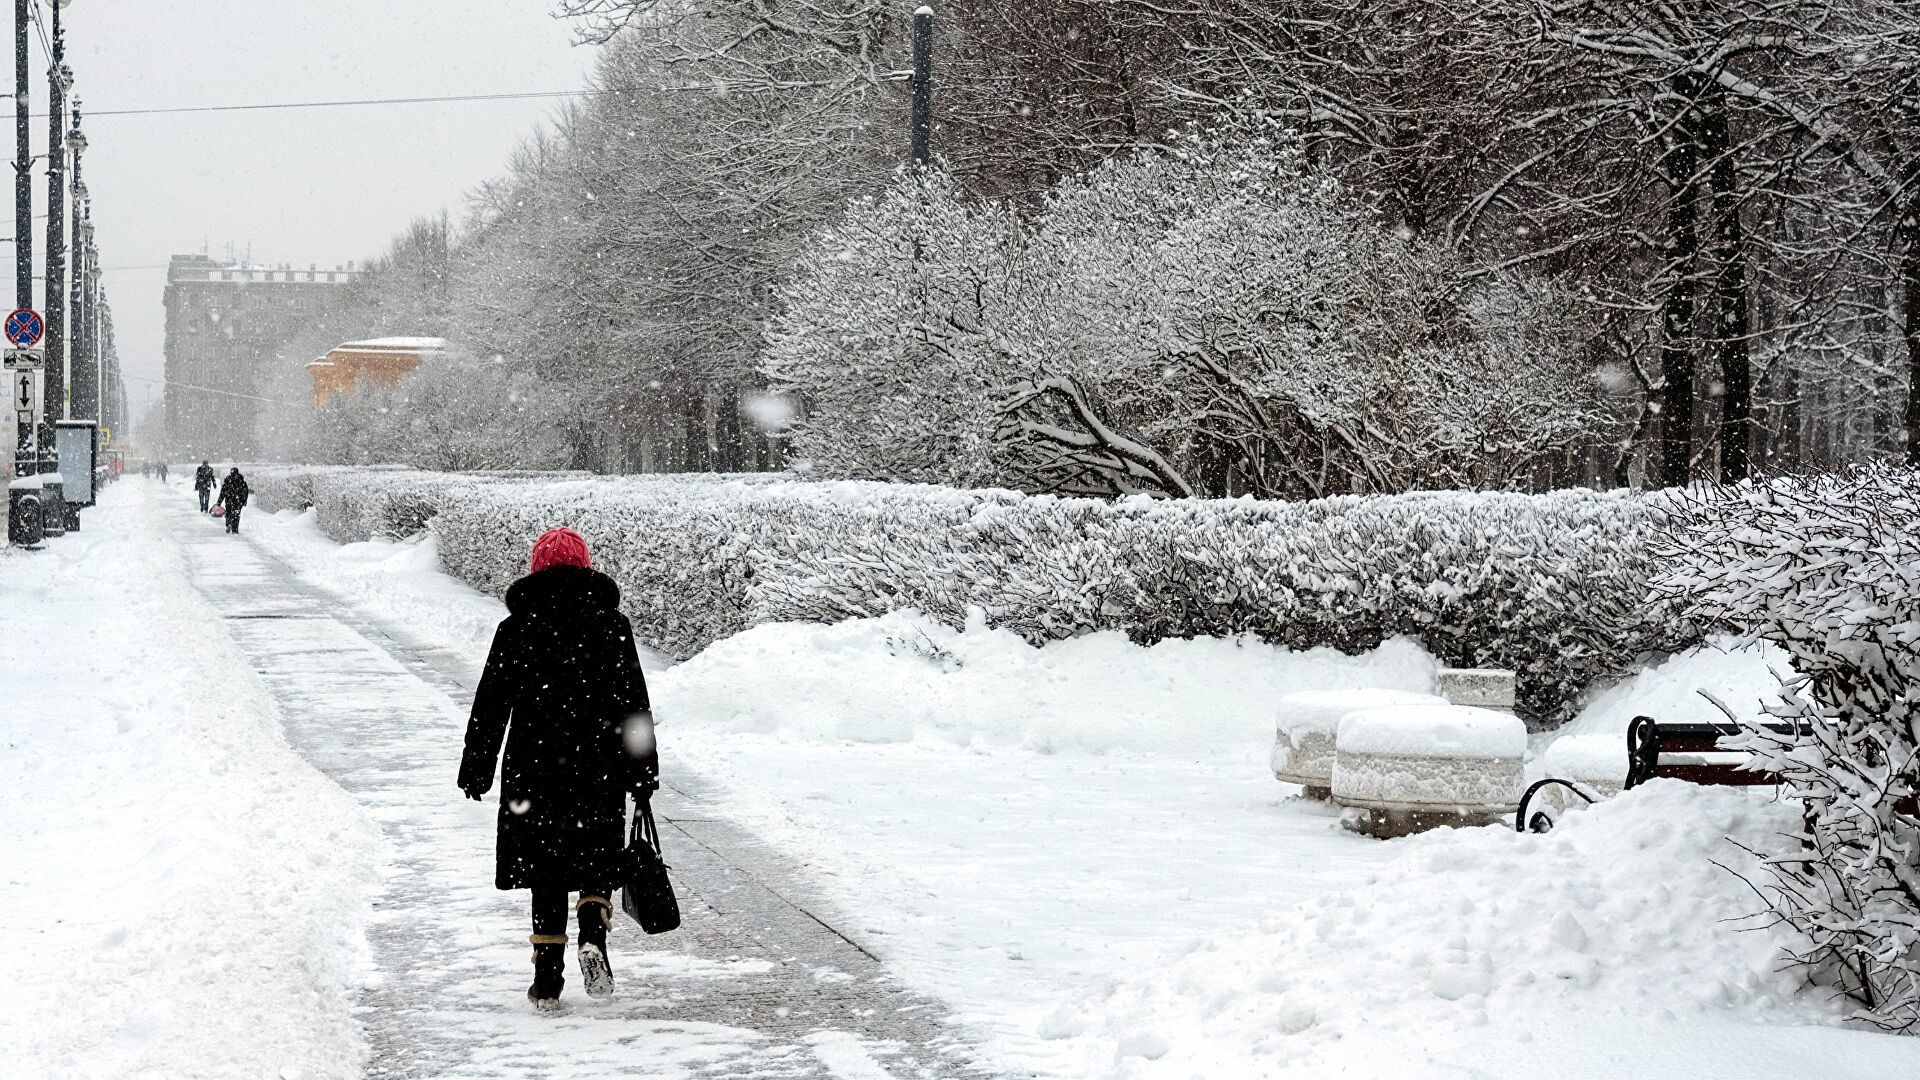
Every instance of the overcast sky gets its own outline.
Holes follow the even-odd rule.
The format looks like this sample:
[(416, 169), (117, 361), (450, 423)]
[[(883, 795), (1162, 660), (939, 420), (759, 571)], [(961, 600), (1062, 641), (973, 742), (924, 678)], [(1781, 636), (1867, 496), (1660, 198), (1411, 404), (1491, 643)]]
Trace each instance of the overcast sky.
[[(463, 194), (501, 169), (515, 144), (551, 118), (559, 102), (532, 100), (89, 118), (85, 171), (134, 414), (159, 396), (161, 376), (165, 264), (172, 253), (235, 251), (260, 263), (331, 266), (376, 255), (415, 216), (463, 208)], [(570, 25), (551, 17), (552, 0), (76, 0), (62, 12), (75, 88), (89, 113), (111, 109), (570, 90), (585, 84), (593, 50), (573, 46)], [(46, 62), (36, 41), (30, 55), (36, 114), (44, 111)], [(45, 152), (46, 120), (33, 120), (34, 154)], [(36, 169), (35, 214), (45, 214), (45, 177)], [(44, 221), (36, 222), (35, 261), (44, 259)], [(6, 282), (12, 282), (12, 246), (5, 244)]]

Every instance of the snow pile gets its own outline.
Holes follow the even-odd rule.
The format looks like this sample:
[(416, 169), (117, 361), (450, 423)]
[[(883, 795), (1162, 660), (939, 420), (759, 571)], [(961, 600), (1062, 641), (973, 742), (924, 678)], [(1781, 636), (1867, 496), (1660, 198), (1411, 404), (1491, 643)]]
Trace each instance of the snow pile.
[[(1839, 1011), (1780, 965), (1783, 933), (1749, 916), (1758, 903), (1734, 872), (1753, 873), (1754, 861), (1726, 838), (1761, 846), (1792, 825), (1795, 810), (1742, 790), (1703, 788), (1661, 779), (1567, 819), (1549, 835), (1523, 835), (1498, 827), (1433, 832), (1400, 842), (1402, 856), (1366, 879), (1272, 915), (1258, 932), (1209, 939), (1163, 969), (1142, 972), (1106, 993), (1064, 1008), (1048, 1021), (1056, 1035), (1079, 1034), (1084, 1076), (1133, 1079), (1211, 1077), (1646, 1075), (1625, 1063), (1615, 1040), (1624, 1028), (1671, 1065), (1686, 1060), (1689, 1033), (1705, 1022), (1737, 1024), (1749, 1039), (1763, 1035), (1761, 1025), (1833, 1023)], [(1920, 1060), (1920, 1043), (1852, 1035), (1860, 1050), (1879, 1049), (1910, 1065)], [(1868, 1076), (1869, 1056), (1789, 1075)], [(1711, 1071), (1731, 1075), (1724, 1053)]]
[(1668, 723), (1725, 723), (1728, 715), (1713, 703), (1717, 701), (1742, 721), (1765, 722), (1767, 705), (1780, 703), (1779, 681), (1775, 673), (1791, 670), (1787, 653), (1767, 643), (1744, 645), (1724, 636), (1657, 661), (1596, 692), (1573, 720), (1558, 730), (1561, 737), (1606, 733), (1617, 736), (1621, 745), (1634, 716), (1647, 715)]
[(1294, 692), (1282, 698), (1277, 711), (1276, 734), (1297, 744), (1306, 735), (1333, 736), (1342, 717), (1359, 710), (1398, 706), (1445, 705), (1445, 700), (1431, 693), (1373, 688), (1343, 690)]
[(1248, 500), (1100, 501), (909, 485), (789, 482), (774, 478), (593, 478), (296, 469), (274, 472), (269, 487), (316, 503), (322, 530), (342, 541), (403, 534), (430, 521), (448, 570), (478, 588), (496, 594), (523, 571), (526, 546), (546, 528), (567, 524), (589, 537), (600, 565), (619, 581), (641, 639), (664, 654), (686, 656), (758, 622), (834, 622), (912, 608), (956, 628), (977, 608), (991, 624), (1038, 643), (1110, 629), (1140, 640), (1249, 634), (1296, 650), (1324, 645), (1357, 654), (1395, 636), (1414, 637), (1452, 666), (1513, 668), (1519, 675), (1521, 709), (1538, 720), (1556, 717), (1593, 680), (1621, 675), (1646, 650), (1684, 644), (1665, 611), (1646, 602), (1648, 505), (1637, 495), (1566, 491), (1542, 495), (1442, 492), (1279, 503)]
[(1605, 791), (1616, 791), (1624, 785), (1629, 769), (1627, 745), (1624, 736), (1601, 733), (1569, 736), (1554, 740), (1542, 756), (1539, 771), (1539, 776), (1573, 780), (1600, 786)]
[(1442, 703), (1382, 706), (1358, 710), (1340, 718), (1335, 741), (1344, 753), (1444, 758), (1520, 758), (1526, 751), (1526, 731), (1516, 717), (1501, 711)]
[(367, 964), (363, 930), (380, 836), (351, 799), (286, 747), (267, 696), (216, 616), (184, 580), (179, 551), (152, 518), (159, 487), (130, 479), (105, 490), (85, 526), (39, 553), (0, 553), (0, 637), (36, 647), (0, 650), (0, 729), (7, 745), (0, 767), (7, 808), (0, 821), (6, 871), (0, 886), (0, 949), (6, 952), (8, 977), (0, 981), (0, 1041), (8, 1077), (167, 1077), (329, 1080), (361, 1076), (367, 1049), (351, 1008)]
[(1436, 662), (1417, 645), (1398, 638), (1358, 658), (1325, 648), (1293, 653), (1249, 639), (1174, 639), (1142, 647), (1111, 631), (1036, 647), (1010, 631), (988, 628), (977, 618), (960, 631), (912, 611), (832, 624), (770, 623), (745, 631), (654, 677), (655, 706), (664, 724), (767, 733), (798, 741), (882, 743), (930, 739), (958, 745), (1015, 745), (1047, 751), (1139, 751), (1187, 758), (1210, 753), (1237, 753), (1266, 744), (1274, 701), (1291, 691), (1369, 686), (1418, 690), (1431, 686)]

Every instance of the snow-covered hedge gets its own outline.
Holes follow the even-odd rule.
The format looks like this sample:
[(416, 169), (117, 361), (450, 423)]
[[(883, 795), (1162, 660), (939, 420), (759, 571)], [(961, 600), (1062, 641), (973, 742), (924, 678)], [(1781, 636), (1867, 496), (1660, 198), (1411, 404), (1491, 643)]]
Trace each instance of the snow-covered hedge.
[(1781, 919), (1805, 935), (1806, 946), (1796, 957), (1860, 1001), (1860, 1018), (1897, 1031), (1920, 1032), (1920, 776), (1920, 471), (1878, 464), (1837, 474), (1711, 489), (1679, 499), (1654, 547), (1664, 561), (1657, 587), (1683, 604), (1710, 630), (1730, 631), (1775, 643), (1792, 658), (1781, 704), (1770, 710), (1804, 728), (1806, 737), (1749, 736), (1781, 775), (1790, 798), (1805, 804), (1803, 827), (1765, 863), (1770, 879), (1755, 885)]
[(1296, 648), (1326, 645), (1357, 653), (1399, 634), (1419, 638), (1448, 665), (1508, 667), (1520, 673), (1523, 712), (1550, 721), (1594, 679), (1621, 673), (1644, 651), (1678, 644), (1674, 630), (1646, 605), (1650, 511), (1640, 497), (1577, 491), (1548, 494), (1452, 493), (1344, 497), (1296, 503), (1245, 500), (1107, 501), (1024, 496), (1009, 491), (860, 483), (804, 483), (765, 478), (628, 477), (563, 480), (401, 471), (351, 474), (311, 469), (308, 479), (283, 481), (309, 493), (330, 536), (351, 540), (403, 530), (430, 516), (447, 570), (494, 593), (524, 572), (529, 543), (544, 529), (565, 523), (588, 535), (599, 565), (619, 581), (641, 638), (660, 651), (685, 656), (759, 621), (835, 621), (911, 607), (956, 626), (977, 608), (989, 622), (1037, 641), (1117, 628), (1140, 640), (1246, 634)]

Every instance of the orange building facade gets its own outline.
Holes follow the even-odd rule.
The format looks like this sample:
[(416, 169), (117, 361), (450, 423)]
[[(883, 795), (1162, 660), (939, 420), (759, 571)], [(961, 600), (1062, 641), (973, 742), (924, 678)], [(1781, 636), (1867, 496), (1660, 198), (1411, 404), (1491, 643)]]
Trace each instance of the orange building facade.
[(343, 343), (307, 366), (312, 382), (314, 409), (321, 408), (336, 395), (353, 393), (363, 385), (369, 384), (386, 389), (394, 388), (403, 377), (417, 369), (422, 362), (445, 351), (447, 345), (443, 339), (422, 337), (393, 337)]

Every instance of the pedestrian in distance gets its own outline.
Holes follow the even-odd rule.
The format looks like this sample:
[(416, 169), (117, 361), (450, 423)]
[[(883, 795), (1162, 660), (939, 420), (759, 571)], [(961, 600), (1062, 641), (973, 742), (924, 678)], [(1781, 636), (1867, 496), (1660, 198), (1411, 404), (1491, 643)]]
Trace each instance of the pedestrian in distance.
[(250, 498), (250, 487), (236, 465), (221, 483), (217, 504), (225, 522), (227, 533), (238, 534), (241, 514)]
[(211, 492), (216, 482), (216, 475), (209, 462), (204, 460), (196, 470), (194, 486), (199, 498), (199, 511), (206, 514), (209, 510)]
[(158, 474), (158, 478), (164, 485), (168, 479), (168, 467), (165, 461), (157, 464)]
[(564, 982), (568, 895), (577, 892), (578, 966), (588, 996), (601, 1000), (613, 994), (613, 976), (606, 951), (614, 891), (623, 864), (626, 797), (653, 791), (658, 771), (648, 694), (629, 620), (618, 609), (620, 593), (612, 579), (592, 568), (586, 541), (565, 528), (547, 531), (532, 546), (531, 571), (505, 593), (509, 616), (499, 624), (472, 707), (457, 784), (470, 799), (478, 800), (491, 789), (499, 761), (501, 788), (497, 818), (496, 888), (530, 889), (534, 978), (527, 997), (538, 1011), (558, 1010)]

